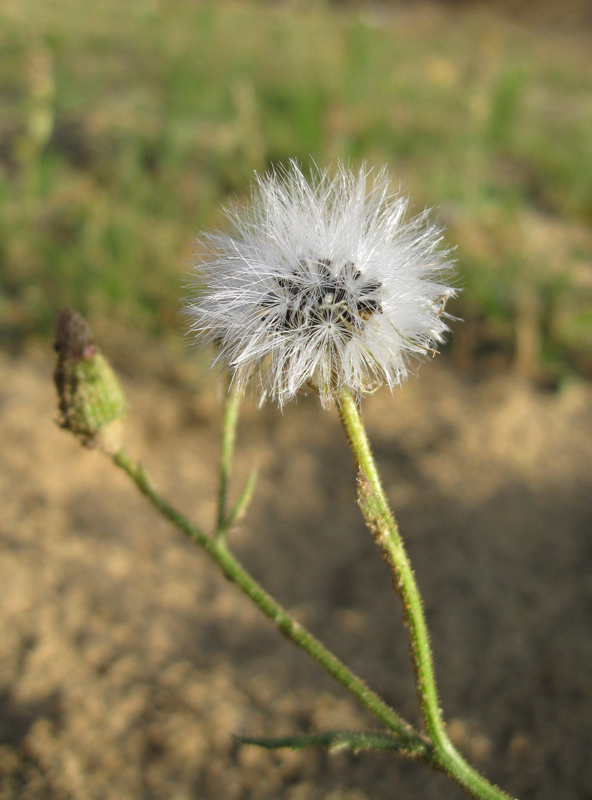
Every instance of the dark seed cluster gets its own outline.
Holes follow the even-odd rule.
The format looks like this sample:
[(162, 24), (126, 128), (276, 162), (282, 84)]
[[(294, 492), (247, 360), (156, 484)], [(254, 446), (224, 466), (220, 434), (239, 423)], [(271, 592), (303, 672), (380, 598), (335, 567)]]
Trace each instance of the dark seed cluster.
[[(279, 330), (293, 330), (320, 322), (331, 322), (339, 325), (345, 331), (360, 331), (373, 314), (383, 312), (378, 296), (381, 283), (366, 280), (351, 260), (347, 261), (339, 271), (334, 271), (333, 262), (329, 259), (310, 260), (302, 258), (291, 276), (276, 279), (277, 289), (267, 294), (260, 302), (262, 318)], [(311, 282), (311, 271), (316, 279)]]

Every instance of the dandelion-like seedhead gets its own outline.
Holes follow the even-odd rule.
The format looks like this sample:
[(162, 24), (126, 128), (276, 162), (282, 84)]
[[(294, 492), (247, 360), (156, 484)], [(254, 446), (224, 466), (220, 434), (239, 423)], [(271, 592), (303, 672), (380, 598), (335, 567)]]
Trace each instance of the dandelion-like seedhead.
[(359, 395), (385, 382), (391, 389), (406, 377), (411, 357), (433, 352), (447, 329), (443, 316), (445, 301), (456, 292), (442, 280), (452, 270), (448, 251), (442, 248), (442, 229), (429, 221), (427, 212), (407, 220), (408, 199), (392, 192), (385, 169), (374, 175), (363, 167), (357, 173), (340, 164), (334, 176), (318, 169), (309, 182), (294, 161), (289, 168), (255, 176), (250, 206), (232, 208), (226, 213), (232, 225), (231, 233), (213, 233), (203, 237), (211, 257), (197, 266), (200, 290), (196, 299), (187, 308), (192, 330), (201, 341), (213, 341), (218, 349), (217, 361), (227, 364), (239, 389), (254, 375), (259, 382), (262, 400), (272, 396), (281, 406), (307, 384), (314, 386), (326, 407), (344, 389)]

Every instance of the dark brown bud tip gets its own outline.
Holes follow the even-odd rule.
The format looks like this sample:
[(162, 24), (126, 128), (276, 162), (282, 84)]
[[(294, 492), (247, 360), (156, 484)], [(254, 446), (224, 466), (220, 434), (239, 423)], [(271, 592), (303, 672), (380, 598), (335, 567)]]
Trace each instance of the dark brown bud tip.
[(88, 354), (87, 349), (93, 345), (92, 338), (92, 333), (89, 325), (79, 313), (69, 308), (59, 310), (55, 331), (55, 342), (54, 347), (57, 353), (64, 357), (71, 358), (81, 358)]

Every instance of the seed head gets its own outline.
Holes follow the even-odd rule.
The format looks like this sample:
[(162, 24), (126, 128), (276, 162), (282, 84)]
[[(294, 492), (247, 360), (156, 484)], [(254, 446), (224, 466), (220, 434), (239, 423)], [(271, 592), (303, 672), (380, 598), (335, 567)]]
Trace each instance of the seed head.
[(392, 191), (385, 169), (374, 175), (363, 167), (357, 173), (340, 164), (334, 175), (318, 169), (309, 182), (294, 161), (289, 168), (255, 176), (250, 205), (227, 210), (231, 232), (208, 234), (203, 238), (211, 256), (197, 266), (199, 293), (187, 308), (191, 329), (201, 341), (213, 341), (219, 350), (216, 360), (227, 365), (240, 389), (253, 375), (259, 384), (262, 401), (271, 396), (281, 406), (307, 384), (316, 388), (325, 407), (345, 388), (358, 396), (385, 382), (391, 389), (407, 376), (411, 358), (433, 352), (447, 329), (443, 313), (446, 300), (456, 292), (442, 280), (452, 270), (448, 251), (442, 248), (441, 228), (429, 221), (427, 212), (406, 220), (408, 200)]

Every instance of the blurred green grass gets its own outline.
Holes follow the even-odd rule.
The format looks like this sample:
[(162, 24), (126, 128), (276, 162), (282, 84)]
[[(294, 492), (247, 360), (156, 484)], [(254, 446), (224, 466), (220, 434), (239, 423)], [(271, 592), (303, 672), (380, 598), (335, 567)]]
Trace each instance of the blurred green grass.
[(198, 232), (223, 223), (219, 208), (230, 196), (247, 194), (251, 172), (293, 158), (326, 166), (338, 159), (387, 165), (420, 209), (432, 205), (448, 227), (448, 242), (458, 246), (459, 284), (464, 290), (452, 311), (466, 321), (455, 326), (451, 355), (470, 368), (510, 367), (539, 380), (554, 383), (575, 373), (592, 378), (592, 53), (583, 34), (539, 33), (473, 9), (453, 13), (436, 7), (334, 7), (323, 4), (273, 4), (138, 0), (92, 3), (81, 0), (0, 0), (0, 337), (14, 346), (50, 332), (57, 308), (70, 304), (92, 318), (161, 336), (182, 327), (179, 311)]

